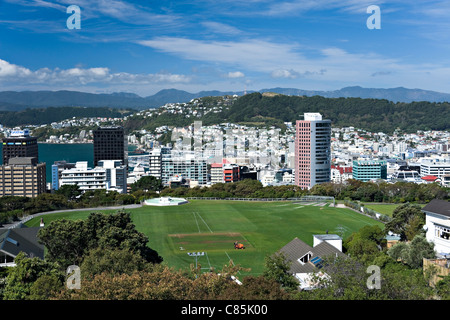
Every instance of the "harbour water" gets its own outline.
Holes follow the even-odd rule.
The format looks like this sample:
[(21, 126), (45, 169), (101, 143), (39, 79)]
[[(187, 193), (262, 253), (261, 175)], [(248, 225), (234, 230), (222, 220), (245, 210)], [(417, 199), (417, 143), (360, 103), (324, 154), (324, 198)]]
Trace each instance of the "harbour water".
[[(68, 162), (74, 163), (78, 161), (88, 161), (88, 166), (93, 167), (93, 144), (53, 144), (39, 143), (38, 152), (39, 150), (39, 162), (46, 162), (46, 178), (47, 182), (51, 182), (51, 168), (52, 164), (56, 161), (64, 160)], [(2, 146), (0, 143), (0, 154), (2, 151)], [(2, 159), (0, 156), (0, 164), (2, 164)]]
[[(55, 161), (65, 161), (69, 163), (74, 163), (78, 161), (87, 161), (89, 167), (93, 167), (93, 143), (79, 144), (57, 144), (39, 143), (38, 148), (39, 162), (46, 162), (46, 177), (47, 183), (51, 183), (51, 167)], [(130, 155), (137, 147), (133, 145), (128, 145), (128, 151)], [(0, 154), (1, 156), (3, 147), (0, 142)], [(2, 157), (0, 156), (0, 166), (2, 163)]]

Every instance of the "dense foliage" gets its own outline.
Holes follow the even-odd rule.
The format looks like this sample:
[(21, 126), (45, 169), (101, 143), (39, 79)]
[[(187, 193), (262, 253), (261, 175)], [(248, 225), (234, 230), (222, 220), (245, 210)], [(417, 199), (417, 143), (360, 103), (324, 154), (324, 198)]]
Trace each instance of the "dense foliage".
[[(242, 267), (231, 264), (219, 270), (202, 271), (200, 264), (196, 269), (192, 264), (190, 270), (176, 270), (166, 265), (144, 259), (138, 246), (133, 245), (136, 232), (129, 224), (129, 216), (123, 211), (112, 215), (93, 213), (83, 222), (78, 221), (56, 220), (42, 229), (40, 233), (49, 251), (44, 260), (26, 257), (23, 253), (16, 257), (17, 266), (4, 269), (0, 275), (0, 299), (22, 300), (28, 299), (91, 300), (287, 300), (415, 300), (448, 299), (450, 290), (448, 277), (444, 277), (433, 288), (428, 281), (431, 273), (424, 272), (418, 262), (424, 257), (432, 257), (432, 246), (420, 235), (415, 237), (411, 243), (400, 242), (397, 246), (403, 245), (408, 248), (399, 258), (393, 253), (395, 246), (388, 250), (384, 238), (385, 233), (377, 226), (367, 226), (345, 239), (343, 249), (347, 256), (338, 258), (324, 257), (322, 272), (326, 271), (327, 277), (321, 277), (319, 271), (314, 276), (319, 289), (304, 291), (297, 290), (294, 278), (289, 273), (290, 264), (283, 255), (276, 253), (266, 257), (264, 271), (260, 276), (245, 276), (239, 284), (233, 281)], [(76, 262), (80, 265), (81, 286), (78, 290), (66, 287), (65, 264)], [(368, 266), (379, 266), (380, 288), (368, 287)], [(122, 232), (127, 234), (123, 239), (116, 236)]]
[(104, 107), (50, 107), (46, 108), (29, 108), (25, 110), (17, 111), (0, 111), (0, 123), (7, 127), (11, 127), (27, 125), (34, 125), (49, 124), (53, 122), (57, 122), (75, 117), (78, 118), (101, 117), (110, 118), (120, 118), (131, 113), (131, 109), (123, 110)]
[(330, 119), (334, 127), (343, 127), (350, 126), (374, 132), (392, 133), (397, 127), (406, 132), (415, 132), (419, 130), (449, 130), (450, 103), (413, 102), (409, 103), (395, 103), (387, 100), (375, 99), (347, 98), (325, 98), (320, 96), (306, 97), (279, 95), (270, 96), (258, 93), (254, 93), (240, 97), (224, 115), (228, 122), (250, 122), (261, 117), (267, 119), (277, 119), (287, 123), (297, 120), (305, 112), (320, 112), (324, 118)]
[(268, 186), (264, 187), (260, 181), (247, 179), (233, 183), (219, 183), (207, 188), (196, 187), (194, 188), (178, 188), (174, 189), (166, 188), (161, 191), (161, 195), (192, 197), (243, 198), (291, 198), (300, 197), (305, 195), (328, 196), (335, 197), (336, 200), (343, 200), (347, 199), (368, 202), (404, 203), (409, 202), (426, 203), (434, 199), (448, 199), (450, 195), (449, 188), (442, 187), (438, 183), (428, 184), (420, 184), (400, 182), (395, 183), (379, 182), (362, 182), (358, 180), (351, 179), (344, 183), (326, 183), (318, 184), (309, 190), (303, 189), (294, 185)]
[(72, 264), (79, 265), (82, 261), (86, 252), (95, 249), (126, 249), (137, 253), (144, 259), (149, 262), (160, 263), (162, 259), (157, 252), (147, 247), (148, 238), (142, 233), (137, 231), (130, 218), (130, 214), (123, 211), (120, 211), (115, 214), (108, 215), (100, 213), (91, 213), (87, 219), (76, 221), (63, 219), (50, 222), (50, 224), (44, 228), (39, 230), (38, 237), (47, 250), (46, 257), (49, 261), (56, 262), (62, 265), (67, 266)]
[[(377, 99), (345, 98), (327, 98), (319, 96), (308, 97), (304, 96), (290, 96), (278, 94), (273, 95), (257, 93), (251, 93), (238, 98), (228, 107), (223, 109), (219, 112), (212, 112), (201, 114), (194, 118), (179, 114), (164, 113), (150, 117), (138, 116), (129, 117), (124, 123), (125, 127), (129, 130), (136, 128), (143, 128), (151, 130), (163, 125), (181, 127), (189, 125), (195, 120), (201, 120), (204, 125), (212, 125), (226, 122), (246, 124), (252, 126), (275, 126), (283, 129), (285, 126), (284, 122), (293, 122), (300, 120), (304, 112), (320, 112), (324, 118), (331, 120), (334, 127), (346, 127), (351, 126), (372, 132), (392, 133), (398, 128), (404, 132), (416, 132), (420, 130), (449, 130), (450, 104), (446, 102), (442, 103), (427, 102), (395, 103), (387, 100)], [(213, 100), (202, 97), (202, 105), (208, 108), (215, 106), (218, 102), (217, 98)]]

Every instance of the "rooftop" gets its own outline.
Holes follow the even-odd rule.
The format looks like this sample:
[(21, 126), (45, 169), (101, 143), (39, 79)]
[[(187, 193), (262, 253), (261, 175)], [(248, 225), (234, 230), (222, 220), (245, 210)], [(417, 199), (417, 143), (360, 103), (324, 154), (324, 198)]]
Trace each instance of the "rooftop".
[(305, 243), (301, 240), (295, 237), (293, 240), (280, 249), (280, 252), (284, 253), (287, 259), (292, 262), (290, 271), (295, 274), (302, 273), (309, 273), (314, 272), (318, 270), (314, 263), (308, 263), (301, 264), (298, 260), (309, 253), (311, 254), (310, 261), (316, 258), (324, 258), (328, 256), (346, 256), (342, 252), (332, 245), (324, 241), (314, 247), (312, 247)]
[(322, 234), (318, 235), (314, 235), (312, 236), (321, 240), (342, 240), (342, 239), (339, 235), (335, 234)]
[(429, 212), (434, 213), (445, 216), (450, 217), (450, 202), (443, 200), (434, 199), (431, 201), (424, 207), (421, 209), (425, 212)]

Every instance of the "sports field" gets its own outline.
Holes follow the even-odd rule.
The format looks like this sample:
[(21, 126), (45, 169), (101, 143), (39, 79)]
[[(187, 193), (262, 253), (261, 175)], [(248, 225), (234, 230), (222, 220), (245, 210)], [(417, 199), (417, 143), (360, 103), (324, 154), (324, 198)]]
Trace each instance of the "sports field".
[[(231, 261), (236, 265), (252, 269), (247, 272), (241, 271), (241, 276), (248, 274), (257, 275), (263, 272), (264, 257), (275, 252), (296, 237), (312, 246), (314, 234), (334, 233), (341, 234), (345, 238), (364, 226), (376, 224), (382, 227), (382, 223), (348, 209), (329, 207), (323, 203), (263, 202), (191, 200), (190, 203), (179, 206), (157, 207), (147, 206), (129, 210), (137, 229), (149, 237), (149, 246), (157, 251), (163, 258), (165, 263), (177, 269), (186, 268), (196, 263), (195, 257), (187, 253), (201, 252), (205, 253), (197, 258), (197, 262), (205, 271), (211, 268), (220, 269)], [(90, 213), (86, 212), (57, 213), (44, 216), (46, 224), (55, 219), (85, 219)], [(30, 226), (38, 226), (40, 218), (35, 218), (26, 224)], [(245, 249), (234, 249), (235, 240), (245, 245)], [(106, 213), (112, 211), (99, 210)]]
[[(364, 206), (375, 211), (382, 214), (392, 217), (394, 210), (398, 207), (402, 205), (403, 204), (379, 204), (365, 203)], [(416, 204), (420, 206), (420, 207), (424, 207), (426, 205), (424, 204)]]

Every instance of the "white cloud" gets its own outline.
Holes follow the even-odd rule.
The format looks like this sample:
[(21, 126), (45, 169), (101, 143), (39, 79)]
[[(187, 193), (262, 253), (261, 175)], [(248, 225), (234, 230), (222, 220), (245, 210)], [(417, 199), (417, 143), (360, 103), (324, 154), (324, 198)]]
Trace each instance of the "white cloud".
[(226, 64), (232, 66), (238, 66), (255, 71), (272, 72), (274, 69), (285, 68), (292, 65), (301, 65), (307, 62), (296, 50), (298, 46), (295, 44), (286, 44), (254, 39), (235, 41), (210, 41), (173, 37), (160, 37), (150, 40), (146, 40), (138, 41), (139, 44), (150, 47), (157, 50), (175, 55), (190, 60)]
[(6, 61), (0, 59), (0, 80), (3, 79), (11, 77), (22, 77), (27, 76), (31, 74), (31, 72), (29, 69), (13, 64), (11, 64)]
[(233, 26), (222, 23), (211, 21), (204, 21), (206, 22), (201, 22), (201, 25), (207, 28), (213, 32), (215, 33), (229, 35), (237, 35), (242, 34), (242, 31), (237, 28)]
[(299, 73), (293, 70), (279, 69), (278, 70), (274, 70), (271, 74), (272, 77), (275, 78), (289, 78), (294, 79), (298, 77), (299, 75)]
[(236, 72), (229, 72), (227, 75), (228, 78), (238, 78), (245, 77), (245, 74), (239, 71), (234, 71)]
[(10, 63), (4, 60), (0, 59), (0, 84), (10, 86), (16, 84), (27, 84), (31, 85), (40, 84), (44, 84), (49, 86), (56, 85), (77, 85), (100, 84), (116, 85), (125, 84), (145, 84), (149, 85), (154, 84), (173, 84), (180, 83), (185, 84), (191, 82), (191, 77), (187, 75), (166, 73), (140, 74), (135, 74), (123, 72), (113, 73), (107, 68), (102, 67), (86, 68), (81, 68), (77, 67), (68, 69), (62, 69), (56, 68), (52, 70), (48, 68), (43, 68), (33, 71), (27, 68)]

